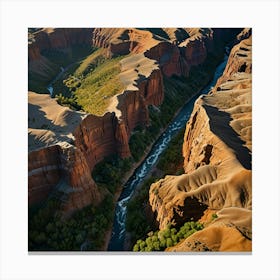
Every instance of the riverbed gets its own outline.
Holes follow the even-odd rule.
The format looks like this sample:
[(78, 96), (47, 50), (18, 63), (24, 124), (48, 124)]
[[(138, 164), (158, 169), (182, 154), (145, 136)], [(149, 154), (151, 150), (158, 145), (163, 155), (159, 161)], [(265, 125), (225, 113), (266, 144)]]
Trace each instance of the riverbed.
[(147, 156), (130, 178), (125, 185), (117, 203), (116, 208), (111, 239), (108, 247), (108, 251), (123, 251), (126, 232), (126, 224), (127, 204), (133, 195), (135, 190), (145, 179), (157, 162), (160, 156), (167, 147), (173, 137), (175, 137), (180, 129), (184, 127), (190, 116), (195, 102), (200, 95), (207, 94), (216, 83), (218, 79), (222, 74), (226, 65), (229, 56), (226, 54), (222, 63), (217, 66), (212, 81), (196, 95), (187, 102), (182, 108), (153, 146)]

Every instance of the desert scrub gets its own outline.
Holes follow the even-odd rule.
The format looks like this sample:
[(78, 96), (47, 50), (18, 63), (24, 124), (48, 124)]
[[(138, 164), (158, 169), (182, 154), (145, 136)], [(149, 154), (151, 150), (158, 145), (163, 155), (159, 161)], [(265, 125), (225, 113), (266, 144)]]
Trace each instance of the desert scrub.
[(139, 239), (133, 247), (133, 251), (137, 252), (139, 251), (143, 252), (158, 251), (163, 251), (167, 248), (175, 245), (182, 240), (185, 239), (194, 233), (198, 231), (203, 229), (203, 225), (197, 222), (187, 222), (178, 230), (173, 227), (173, 228), (169, 225), (163, 230), (158, 231), (154, 232), (149, 232), (147, 238), (143, 240)]

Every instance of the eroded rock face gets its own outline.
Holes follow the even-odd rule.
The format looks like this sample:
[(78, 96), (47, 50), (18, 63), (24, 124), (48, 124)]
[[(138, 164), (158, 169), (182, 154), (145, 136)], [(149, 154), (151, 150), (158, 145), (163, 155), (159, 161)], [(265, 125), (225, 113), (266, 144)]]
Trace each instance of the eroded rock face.
[(91, 203), (97, 204), (101, 201), (101, 196), (91, 176), (91, 173), (86, 160), (82, 152), (71, 144), (65, 142), (61, 142), (58, 144), (54, 145), (35, 151), (30, 152), (28, 158), (29, 163), (28, 166), (29, 171), (28, 178), (28, 190), (29, 206), (44, 201), (51, 193), (61, 198), (62, 202), (61, 210), (68, 214), (77, 209), (80, 209)]
[(118, 153), (121, 157), (125, 158), (130, 156), (130, 152), (128, 144), (128, 133), (125, 124), (121, 122), (120, 123), (114, 113), (107, 113), (101, 117), (92, 115), (88, 115), (81, 123), (76, 129), (74, 133), (75, 139), (75, 146), (79, 147), (84, 154), (87, 160), (89, 166), (92, 171), (95, 165), (107, 156)]
[[(160, 229), (164, 228), (168, 223), (179, 226), (184, 221), (197, 220), (204, 215), (204, 210), (208, 209), (217, 211), (218, 218), (203, 230), (195, 234), (168, 250), (175, 251), (220, 251), (246, 251), (251, 250), (251, 229), (252, 189), (251, 144), (252, 111), (251, 100), (251, 37), (240, 42), (232, 49), (225, 72), (209, 95), (203, 96), (196, 101), (191, 117), (186, 126), (183, 148), (185, 174), (178, 176), (168, 176), (151, 185), (150, 192), (150, 203), (160, 225)], [(230, 237), (226, 236), (230, 233)]]
[(215, 87), (217, 91), (221, 90), (221, 89), (220, 85), (230, 79), (231, 76), (235, 73), (252, 73), (252, 40), (250, 36), (248, 39), (246, 39), (242, 40), (239, 44), (235, 45), (232, 49), (225, 69), (223, 75), (219, 78)]
[(45, 28), (34, 33), (33, 34), (34, 39), (28, 46), (28, 58), (29, 62), (36, 60), (41, 58), (41, 53), (44, 51), (58, 49), (65, 49), (72, 46), (82, 44), (91, 45), (92, 41), (92, 34), (93, 28)]
[(37, 151), (30, 152), (28, 155), (28, 194), (29, 204), (32, 205), (41, 201), (48, 197), (54, 186), (59, 182), (61, 175), (60, 161), (59, 154), (59, 147), (56, 145)]

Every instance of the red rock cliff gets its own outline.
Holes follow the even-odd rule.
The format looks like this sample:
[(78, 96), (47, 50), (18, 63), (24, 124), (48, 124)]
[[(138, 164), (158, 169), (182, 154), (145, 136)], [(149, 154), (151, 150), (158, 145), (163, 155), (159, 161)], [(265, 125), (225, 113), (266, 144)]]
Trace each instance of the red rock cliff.
[(98, 204), (101, 199), (100, 194), (91, 176), (91, 172), (83, 153), (71, 144), (64, 142), (60, 142), (62, 143), (30, 152), (28, 156), (28, 190), (29, 206), (44, 201), (50, 194), (55, 192), (61, 198), (62, 202), (61, 210), (68, 214), (77, 209), (80, 209), (91, 203)]
[(28, 60), (33, 61), (41, 58), (41, 53), (46, 50), (60, 49), (64, 49), (75, 45), (79, 45), (83, 44), (90, 45), (92, 44), (92, 34), (93, 28), (45, 28), (32, 34), (33, 40), (29, 43), (28, 48)]
[(47, 197), (55, 185), (59, 182), (61, 174), (59, 152), (59, 147), (56, 145), (37, 151), (33, 151), (28, 154), (28, 197), (30, 205), (40, 202)]

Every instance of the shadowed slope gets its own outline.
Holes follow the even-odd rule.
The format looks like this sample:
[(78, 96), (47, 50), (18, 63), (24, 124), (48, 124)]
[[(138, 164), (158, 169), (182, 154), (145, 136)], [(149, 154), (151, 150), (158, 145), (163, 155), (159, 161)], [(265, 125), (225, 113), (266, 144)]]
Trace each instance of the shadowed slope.
[(245, 143), (233, 129), (230, 125), (230, 123), (233, 119), (231, 117), (229, 113), (221, 111), (215, 107), (207, 105), (204, 105), (205, 110), (210, 117), (209, 125), (214, 134), (220, 138), (225, 144), (235, 152), (236, 157), (243, 166), (243, 167), (247, 169), (251, 169), (251, 152), (248, 148), (244, 146)]

